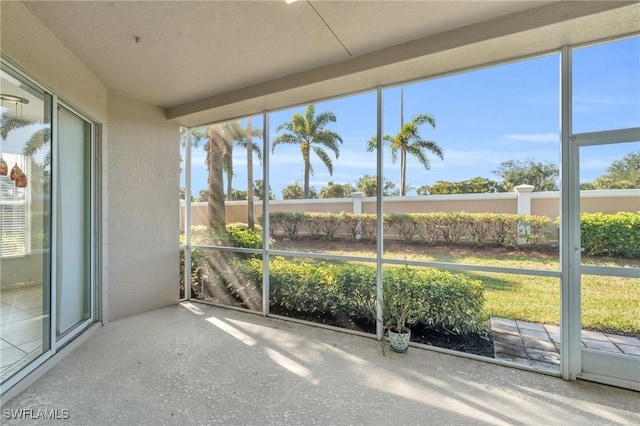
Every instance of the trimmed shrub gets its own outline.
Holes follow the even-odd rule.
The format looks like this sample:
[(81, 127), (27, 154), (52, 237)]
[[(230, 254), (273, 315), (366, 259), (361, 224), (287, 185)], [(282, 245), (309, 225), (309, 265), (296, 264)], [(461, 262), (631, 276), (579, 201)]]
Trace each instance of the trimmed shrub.
[(336, 297), (337, 289), (337, 281), (335, 277), (335, 268), (326, 262), (289, 261), (281, 257), (276, 257), (269, 263), (270, 302), (274, 313), (287, 314), (303, 313), (307, 315), (316, 316), (320, 318), (332, 315), (338, 304)]
[[(454, 245), (468, 242), (478, 246), (489, 244), (505, 247), (517, 246), (519, 238), (523, 238), (528, 243), (537, 243), (544, 242), (548, 236), (550, 220), (543, 216), (505, 214), (457, 212), (453, 213), (427, 213), (385, 214), (383, 218), (384, 229), (389, 237), (411, 242), (417, 237), (429, 244), (434, 244), (440, 241), (448, 245)], [(271, 213), (270, 226), (271, 235), (282, 232), (288, 239), (297, 240), (303, 234), (309, 235), (316, 239), (334, 240), (339, 235), (375, 241), (377, 237), (376, 214), (282, 212)]]
[(417, 233), (420, 238), (428, 244), (433, 245), (438, 241), (440, 235), (436, 221), (434, 219), (434, 213), (417, 213), (413, 215), (416, 221)]
[(372, 241), (376, 241), (377, 229), (377, 224), (376, 215), (372, 214), (364, 214), (342, 213), (340, 214), (341, 230), (355, 240), (360, 240), (362, 239)]
[(337, 306), (341, 312), (347, 313), (351, 319), (365, 323), (374, 323), (376, 315), (376, 302), (377, 280), (376, 268), (366, 265), (349, 263), (335, 264), (335, 274), (337, 285)]
[(596, 213), (592, 214), (586, 213), (581, 214), (580, 218), (581, 240), (581, 245), (587, 255), (616, 256), (635, 258), (640, 256), (640, 212), (633, 213), (629, 212), (620, 212), (615, 214), (608, 214)]
[[(346, 315), (353, 321), (363, 324), (375, 323), (376, 301), (376, 268), (367, 264), (320, 261), (289, 260), (283, 257), (274, 257), (270, 262), (270, 308), (273, 313), (321, 322), (332, 322), (337, 317)], [(481, 333), (484, 329), (485, 320), (482, 309), (484, 301), (482, 283), (464, 275), (434, 270), (402, 267), (384, 268), (383, 280), (385, 312), (389, 311), (390, 303), (399, 298), (408, 302), (408, 326), (420, 324), (446, 333), (459, 334)], [(258, 259), (248, 259), (238, 268), (243, 279), (259, 293), (263, 271), (262, 261)]]
[[(215, 246), (220, 245), (227, 245), (235, 247), (261, 249), (263, 241), (262, 234), (262, 228), (257, 224), (254, 229), (250, 229), (247, 224), (240, 223), (227, 224), (225, 236), (221, 234), (209, 229), (205, 226), (193, 226), (191, 230), (191, 245), (211, 245)], [(182, 236), (180, 242), (184, 244)]]
[(436, 224), (436, 228), (440, 231), (441, 235), (446, 243), (453, 244), (457, 244), (461, 239), (468, 226), (468, 222), (469, 214), (463, 212), (455, 213), (438, 213), (434, 214), (434, 219)]
[(385, 311), (389, 311), (393, 302), (401, 299), (410, 300), (407, 312), (407, 325), (415, 325), (419, 323), (437, 330), (453, 334), (469, 334), (480, 333), (484, 330), (486, 319), (483, 313), (484, 300), (482, 283), (461, 274), (453, 274), (446, 271), (430, 270), (402, 267), (384, 269), (383, 282)]
[(317, 238), (324, 237), (333, 242), (334, 236), (341, 226), (341, 215), (333, 213), (305, 213), (304, 216), (306, 227), (312, 237)]
[(385, 229), (389, 231), (392, 235), (396, 235), (401, 239), (405, 241), (411, 241), (418, 233), (418, 227), (416, 219), (413, 214), (390, 214), (385, 216)]
[(283, 213), (277, 213), (278, 221), (280, 227), (284, 232), (287, 237), (292, 240), (297, 240), (307, 218), (305, 213), (301, 212), (290, 212), (286, 213), (282, 212)]
[(226, 230), (230, 241), (233, 246), (243, 248), (261, 249), (263, 244), (262, 231), (262, 227), (257, 226), (253, 229), (249, 228), (247, 224), (241, 223), (235, 223), (226, 225)]

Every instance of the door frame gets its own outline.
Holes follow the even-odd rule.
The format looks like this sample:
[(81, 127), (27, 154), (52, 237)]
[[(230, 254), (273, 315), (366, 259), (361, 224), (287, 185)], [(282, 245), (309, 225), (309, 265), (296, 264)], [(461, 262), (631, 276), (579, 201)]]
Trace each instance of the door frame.
[(86, 245), (90, 252), (87, 257), (89, 287), (89, 318), (75, 325), (72, 329), (57, 337), (58, 314), (57, 310), (58, 296), (57, 292), (58, 282), (57, 268), (58, 264), (58, 231), (57, 227), (58, 197), (57, 191), (58, 185), (58, 175), (52, 172), (52, 239), (51, 243), (52, 251), (51, 266), (52, 270), (51, 297), (51, 345), (54, 352), (65, 345), (98, 319), (96, 311), (97, 279), (97, 266), (96, 262), (97, 244), (97, 181), (96, 174), (99, 169), (96, 165), (96, 123), (91, 119), (57, 97), (53, 94), (52, 111), (52, 125), (56, 128), (52, 128), (52, 164), (56, 159), (54, 153), (58, 153), (58, 128), (59, 124), (58, 113), (58, 108), (62, 108), (90, 125), (89, 135), (90, 139), (88, 148), (89, 152), (89, 217), (88, 236), (89, 240)]
[(633, 142), (640, 141), (640, 127), (574, 134), (572, 128), (572, 47), (564, 46), (561, 50), (561, 180), (560, 203), (561, 225), (560, 229), (561, 285), (561, 376), (567, 380), (584, 379), (632, 389), (640, 390), (640, 374), (637, 381), (629, 379), (627, 373), (640, 365), (640, 358), (628, 355), (608, 353), (581, 347), (581, 333), (582, 329), (581, 314), (582, 305), (581, 292), (581, 278), (583, 274), (638, 278), (638, 269), (581, 265), (580, 204), (580, 147)]
[[(640, 127), (636, 128), (624, 129), (576, 134), (571, 137), (572, 151), (575, 156), (573, 161), (576, 166), (576, 174), (572, 176), (572, 189), (577, 195), (578, 206), (569, 220), (574, 221), (577, 225), (578, 232), (570, 243), (570, 247), (575, 247), (577, 258), (577, 279), (576, 286), (581, 289), (582, 275), (594, 275), (633, 278), (640, 278), (640, 271), (635, 268), (629, 268), (587, 265), (581, 265), (580, 211), (579, 184), (580, 148), (585, 147), (607, 145), (640, 141)], [(622, 354), (610, 353), (603, 351), (586, 348), (579, 346), (581, 362), (580, 372), (576, 377), (631, 389), (640, 390), (640, 357)], [(581, 331), (581, 320), (574, 324), (577, 333)], [(637, 372), (637, 379), (633, 380), (633, 372)]]

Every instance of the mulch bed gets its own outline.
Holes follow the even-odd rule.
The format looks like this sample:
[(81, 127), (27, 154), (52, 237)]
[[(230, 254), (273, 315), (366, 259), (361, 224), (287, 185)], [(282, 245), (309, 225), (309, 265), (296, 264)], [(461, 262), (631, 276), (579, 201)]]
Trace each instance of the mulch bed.
[(475, 334), (473, 335), (461, 335), (447, 334), (439, 331), (418, 326), (414, 326), (412, 330), (411, 340), (419, 343), (476, 355), (493, 358), (494, 356), (494, 345), (489, 332), (484, 336)]
[[(489, 330), (484, 336), (479, 334), (467, 335), (456, 335), (433, 329), (420, 324), (412, 326), (411, 341), (423, 344), (486, 357), (494, 358), (494, 347)], [(329, 325), (368, 333), (375, 334), (376, 327), (374, 323), (358, 323), (348, 318), (334, 317), (336, 318), (311, 316), (301, 312), (296, 312), (292, 314), (285, 312), (271, 312), (280, 315), (305, 320), (316, 323)]]

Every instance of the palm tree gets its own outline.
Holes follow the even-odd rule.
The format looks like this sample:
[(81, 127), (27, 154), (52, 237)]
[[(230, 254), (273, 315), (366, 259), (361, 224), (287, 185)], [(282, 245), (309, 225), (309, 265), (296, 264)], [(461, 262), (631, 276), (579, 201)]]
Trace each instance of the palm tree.
[(248, 216), (247, 224), (250, 229), (254, 229), (255, 225), (254, 196), (253, 165), (253, 151), (257, 153), (259, 161), (262, 162), (262, 154), (259, 147), (253, 145), (253, 136), (262, 137), (262, 132), (257, 129), (254, 130), (252, 126), (252, 119), (247, 117), (246, 138), (247, 160), (247, 196)]
[(5, 141), (11, 131), (32, 126), (38, 126), (30, 138), (23, 147), (23, 154), (31, 163), (31, 168), (37, 168), (38, 172), (32, 173), (30, 186), (32, 191), (37, 188), (45, 193), (50, 192), (50, 176), (51, 150), (47, 149), (41, 165), (33, 159), (37, 152), (48, 146), (51, 140), (51, 131), (50, 127), (39, 121), (19, 118), (3, 114), (0, 120), (0, 137)]
[(330, 112), (325, 112), (315, 115), (315, 105), (311, 104), (307, 106), (304, 116), (298, 113), (294, 114), (291, 121), (284, 123), (277, 127), (276, 131), (286, 130), (288, 133), (281, 134), (274, 139), (272, 150), (275, 151), (275, 147), (280, 144), (299, 144), (302, 155), (304, 164), (304, 199), (309, 198), (310, 192), (309, 176), (315, 174), (310, 161), (310, 155), (312, 150), (320, 159), (329, 171), (331, 176), (333, 172), (333, 163), (327, 152), (323, 148), (327, 148), (332, 151), (337, 159), (339, 155), (338, 143), (342, 143), (342, 139), (337, 133), (324, 129), (328, 123), (335, 122), (336, 118), (334, 114)]
[[(428, 171), (430, 168), (430, 162), (426, 154), (427, 150), (443, 160), (443, 153), (441, 148), (436, 142), (425, 140), (420, 136), (418, 126), (425, 124), (430, 124), (435, 130), (436, 124), (435, 118), (428, 114), (420, 114), (413, 117), (410, 122), (402, 124), (401, 129), (395, 136), (384, 135), (383, 142), (390, 146), (392, 157), (392, 162), (396, 163), (399, 152), (401, 173), (400, 180), (400, 195), (404, 197), (408, 186), (406, 182), (406, 172), (407, 154), (412, 154)], [(368, 151), (372, 151), (376, 149), (377, 141), (377, 137), (374, 135), (368, 143)]]
[(217, 124), (209, 127), (207, 132), (208, 138), (204, 148), (207, 153), (205, 161), (208, 166), (209, 173), (208, 180), (209, 187), (208, 200), (208, 227), (212, 230), (223, 233), (226, 225), (225, 206), (225, 198), (223, 182), (223, 159), (225, 148), (229, 143), (229, 135), (225, 128), (225, 124)]
[(251, 120), (249, 117), (246, 130), (238, 120), (231, 121), (224, 124), (225, 130), (229, 137), (225, 139), (225, 146), (223, 158), (223, 169), (227, 177), (227, 185), (226, 194), (229, 201), (233, 200), (233, 191), (232, 182), (234, 174), (233, 171), (233, 149), (236, 144), (247, 149), (247, 158), (248, 174), (251, 174), (249, 182), (253, 182), (252, 169), (252, 153), (255, 153), (260, 161), (262, 161), (262, 152), (259, 146), (252, 143), (252, 138), (255, 137), (261, 138), (262, 132), (258, 129), (253, 129), (251, 125)]
[[(24, 155), (32, 157), (37, 152), (49, 143), (51, 138), (51, 129), (47, 126), (36, 130), (24, 147), (23, 151)], [(3, 115), (0, 121), (0, 135), (4, 141), (10, 132), (17, 129), (28, 127), (34, 125), (42, 125), (43, 123), (37, 121), (7, 116)], [(51, 158), (50, 152), (47, 152), (43, 162), (45, 168), (50, 164)]]

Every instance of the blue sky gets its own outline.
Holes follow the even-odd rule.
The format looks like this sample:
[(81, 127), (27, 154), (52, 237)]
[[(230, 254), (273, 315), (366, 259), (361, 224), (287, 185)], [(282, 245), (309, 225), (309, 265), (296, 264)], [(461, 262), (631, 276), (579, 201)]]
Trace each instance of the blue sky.
[[(531, 159), (559, 164), (559, 55), (555, 54), (404, 85), (404, 118), (406, 122), (419, 113), (430, 113), (438, 122), (435, 129), (423, 125), (421, 133), (423, 138), (437, 142), (443, 149), (444, 161), (430, 155), (431, 169), (427, 170), (410, 157), (407, 168), (407, 182), (414, 187), (433, 184), (439, 180), (456, 181), (479, 176), (499, 180), (494, 172), (503, 161)], [(640, 126), (640, 38), (634, 38), (574, 50), (573, 123), (574, 133)], [(316, 112), (332, 111), (338, 120), (327, 127), (343, 137), (339, 158), (333, 160), (334, 172), (332, 176), (316, 156), (311, 159), (316, 174), (311, 177), (311, 184), (318, 190), (330, 181), (338, 183), (353, 183), (364, 174), (374, 175), (376, 171), (376, 155), (366, 152), (366, 143), (376, 132), (376, 95), (374, 91), (316, 103)], [(271, 187), (277, 199), (281, 199), (282, 188), (295, 181), (302, 182), (303, 165), (298, 146), (279, 145), (271, 155)], [(581, 152), (581, 181), (590, 181), (605, 173), (607, 166), (627, 153), (640, 149), (639, 142), (611, 146), (583, 148)], [(383, 133), (395, 134), (400, 128), (400, 87), (394, 87), (383, 90)], [(201, 147), (193, 151), (192, 172), (193, 194), (207, 187), (205, 155)], [(246, 151), (237, 146), (234, 151), (234, 188), (246, 189)], [(271, 112), (269, 116), (272, 141), (277, 126), (291, 119), (292, 115), (305, 110), (303, 106)], [(389, 153), (385, 152), (383, 167), (385, 178), (399, 184), (399, 164), (392, 164)], [(255, 161), (254, 179), (261, 178), (262, 167)], [(254, 127), (262, 128), (262, 116), (252, 118)]]

